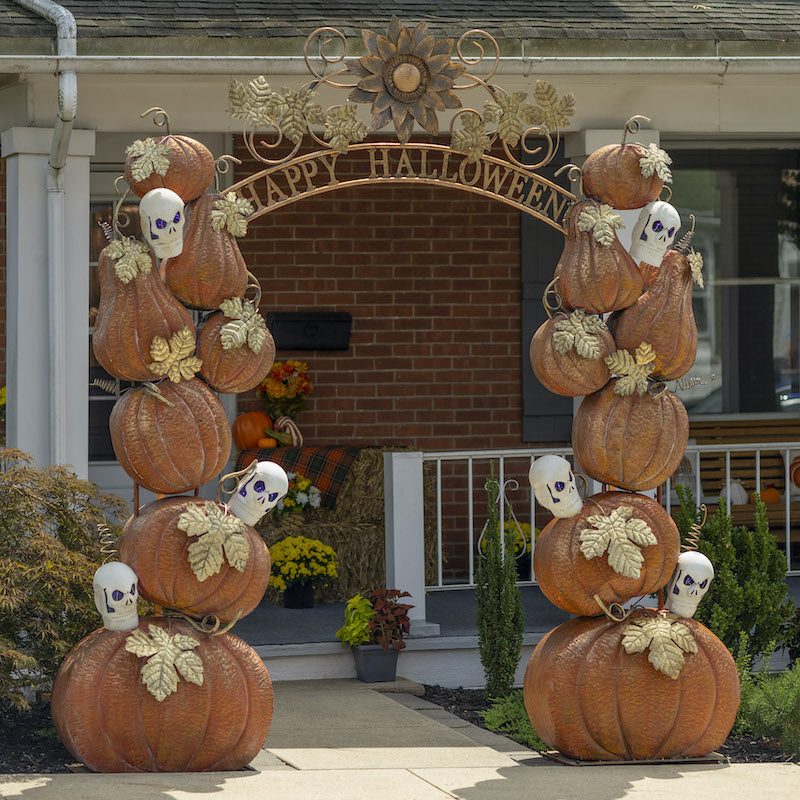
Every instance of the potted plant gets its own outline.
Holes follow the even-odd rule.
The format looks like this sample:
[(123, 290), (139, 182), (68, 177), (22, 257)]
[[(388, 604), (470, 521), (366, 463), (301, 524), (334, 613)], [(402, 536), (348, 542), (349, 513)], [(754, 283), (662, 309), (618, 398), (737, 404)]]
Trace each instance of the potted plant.
[(319, 540), (298, 536), (285, 538), (270, 546), (271, 565), (270, 586), (284, 593), (284, 606), (288, 608), (311, 608), (314, 603), (314, 588), (323, 585), (332, 579), (338, 577), (338, 566), (335, 550)]
[(372, 591), (367, 598), (358, 593), (348, 601), (345, 610), (345, 624), (335, 633), (344, 645), (352, 648), (358, 678), (365, 682), (382, 682), (395, 680), (398, 652), (405, 647), (404, 635), (410, 632), (410, 622), (406, 613), (414, 606), (397, 602), (398, 598), (411, 596), (408, 592), (390, 589)]

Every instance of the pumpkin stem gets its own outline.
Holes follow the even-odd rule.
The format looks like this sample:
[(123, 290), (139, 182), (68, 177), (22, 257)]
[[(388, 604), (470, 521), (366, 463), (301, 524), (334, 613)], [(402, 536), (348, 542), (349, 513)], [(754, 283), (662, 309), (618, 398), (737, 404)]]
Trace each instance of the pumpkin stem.
[(143, 385), (145, 393), (166, 404), (171, 407), (175, 405), (165, 397), (163, 395), (157, 385), (151, 382), (144, 382)]
[(702, 521), (699, 522), (696, 520), (692, 523), (686, 536), (686, 541), (682, 549), (685, 551), (697, 551), (702, 528), (703, 528), (707, 520), (707, 506), (701, 503), (700, 510), (702, 513)]
[(633, 134), (637, 133), (639, 131), (641, 122), (651, 123), (651, 119), (642, 115), (635, 115), (630, 118), (627, 121), (624, 128), (621, 142), (621, 146), (624, 146), (628, 133)]
[(577, 181), (578, 185), (578, 194), (581, 196), (585, 196), (583, 189), (583, 173), (580, 167), (569, 162), (554, 172), (554, 177), (558, 177), (562, 172), (567, 171), (567, 177), (571, 184)]
[(197, 632), (210, 636), (218, 636), (223, 635), (232, 629), (242, 614), (243, 609), (240, 608), (233, 619), (226, 625), (222, 627), (219, 618), (212, 614), (207, 615), (199, 622), (192, 618), (180, 612), (177, 614), (193, 627)]
[(542, 302), (549, 319), (553, 319), (553, 314), (559, 312), (564, 312), (563, 300), (558, 290), (558, 279), (554, 278), (547, 286), (542, 297)]
[(601, 609), (607, 618), (615, 622), (623, 622), (631, 615), (631, 610), (626, 611), (619, 603), (614, 602), (608, 606), (600, 599), (599, 595), (595, 594), (594, 593), (593, 598)]
[(689, 248), (693, 239), (695, 232), (695, 228), (696, 218), (694, 214), (690, 214), (691, 222), (691, 228), (680, 240), (673, 249), (674, 249), (685, 254), (688, 253)]
[(162, 107), (153, 107), (140, 114), (140, 118), (143, 118), (152, 113), (153, 113), (153, 118), (152, 120), (155, 125), (159, 127), (167, 127), (167, 135), (171, 134), (170, 121), (168, 114)]
[(240, 165), (244, 162), (233, 155), (222, 154), (215, 162), (214, 192), (218, 194), (220, 192), (219, 181), (219, 176), (227, 173), (230, 169), (230, 162)]

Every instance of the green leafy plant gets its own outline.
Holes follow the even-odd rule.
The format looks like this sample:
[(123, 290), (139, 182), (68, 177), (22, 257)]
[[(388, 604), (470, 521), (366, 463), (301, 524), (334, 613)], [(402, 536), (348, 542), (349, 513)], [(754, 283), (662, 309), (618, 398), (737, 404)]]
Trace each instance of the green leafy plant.
[(516, 690), (495, 701), (487, 711), (479, 712), (489, 730), (502, 734), (534, 750), (545, 750), (549, 749), (532, 727), (525, 707), (522, 690)]
[(405, 647), (404, 636), (410, 632), (410, 622), (407, 613), (414, 606), (397, 602), (398, 598), (411, 596), (408, 592), (390, 589), (372, 591), (367, 598), (358, 593), (348, 601), (345, 610), (345, 623), (335, 634), (345, 646), (355, 646), (365, 644), (377, 644), (387, 651), (391, 649), (399, 650)]
[(316, 587), (321, 586), (338, 576), (338, 565), (335, 550), (319, 540), (296, 536), (283, 539), (270, 546), (271, 573), (268, 585), (283, 592), (287, 587), (302, 583), (310, 583)]
[[(756, 493), (755, 526), (753, 530), (732, 524), (724, 499), (720, 500), (715, 513), (709, 515), (700, 532), (698, 550), (706, 555), (714, 566), (715, 576), (695, 615), (696, 619), (711, 629), (737, 657), (742, 646), (741, 631), (747, 632), (746, 651), (752, 662), (772, 651), (776, 642), (780, 647), (783, 628), (795, 613), (792, 601), (787, 599), (785, 578), (787, 567), (785, 555), (779, 550), (775, 537), (769, 530), (765, 505)], [(682, 510), (676, 519), (683, 538), (687, 536), (692, 525), (701, 525), (704, 512), (696, 508), (690, 492), (680, 485), (676, 487)]]
[(514, 541), (507, 533), (501, 541), (498, 504), (499, 482), (494, 478), (493, 463), (487, 483), (487, 520), (475, 574), (475, 591), (479, 652), (486, 679), (485, 693), (489, 699), (503, 697), (511, 691), (520, 656), (523, 631), (523, 619), (520, 593), (516, 584), (517, 574)]
[(102, 560), (99, 530), (106, 525), (112, 535), (120, 531), (126, 504), (121, 498), (101, 493), (96, 485), (79, 479), (67, 467), (51, 466), (39, 469), (31, 457), (20, 450), (0, 450), (0, 700), (19, 707), (27, 707), (26, 690), (48, 688), (64, 656), (81, 639), (101, 624), (94, 603), (92, 581), (94, 573)]

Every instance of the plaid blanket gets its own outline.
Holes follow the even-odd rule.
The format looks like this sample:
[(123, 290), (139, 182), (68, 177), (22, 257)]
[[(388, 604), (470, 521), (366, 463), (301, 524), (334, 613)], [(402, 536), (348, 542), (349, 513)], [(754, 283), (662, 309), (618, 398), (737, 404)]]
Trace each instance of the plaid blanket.
[(363, 447), (329, 446), (318, 447), (281, 447), (269, 449), (248, 449), (240, 452), (237, 461), (237, 469), (243, 469), (256, 460), (269, 460), (281, 465), (286, 472), (298, 473), (309, 479), (319, 488), (321, 495), (321, 507), (333, 508), (340, 490), (351, 466)]

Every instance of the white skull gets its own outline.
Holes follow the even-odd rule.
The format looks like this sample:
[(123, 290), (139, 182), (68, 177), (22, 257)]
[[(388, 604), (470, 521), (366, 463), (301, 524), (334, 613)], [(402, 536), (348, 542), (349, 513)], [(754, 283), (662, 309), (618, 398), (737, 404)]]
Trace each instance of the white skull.
[(529, 479), (537, 500), (541, 505), (550, 510), (555, 517), (566, 518), (574, 516), (581, 511), (583, 503), (577, 488), (572, 470), (568, 461), (562, 457), (553, 455), (547, 455), (539, 458), (534, 461), (529, 471)]
[(270, 510), (276, 506), (288, 493), (288, 476), (281, 466), (271, 461), (259, 461), (252, 464), (238, 483), (228, 504), (231, 512), (248, 525), (253, 526)]
[(161, 259), (179, 256), (183, 245), (183, 231), (185, 220), (184, 203), (180, 196), (173, 191), (165, 188), (156, 188), (146, 193), (142, 198), (139, 205), (139, 211), (142, 234), (157, 257)]
[(707, 591), (714, 576), (714, 570), (711, 561), (702, 553), (695, 551), (682, 552), (678, 557), (677, 565), (670, 581), (666, 588), (666, 594), (665, 605), (668, 610), (684, 618), (691, 618), (695, 614), (698, 604)]
[(103, 620), (104, 627), (115, 631), (136, 629), (139, 623), (137, 603), (138, 597), (138, 577), (130, 567), (120, 562), (109, 562), (99, 567), (95, 573), (93, 580), (94, 597), (96, 606)]
[(659, 267), (666, 251), (673, 242), (681, 224), (680, 216), (674, 206), (662, 201), (654, 201), (644, 206), (633, 229), (630, 250), (631, 257), (638, 263), (642, 262)]

